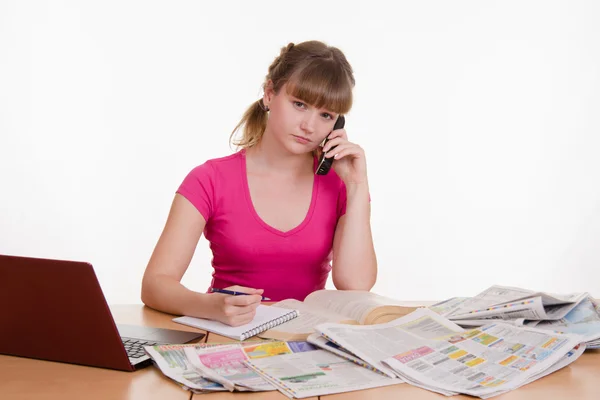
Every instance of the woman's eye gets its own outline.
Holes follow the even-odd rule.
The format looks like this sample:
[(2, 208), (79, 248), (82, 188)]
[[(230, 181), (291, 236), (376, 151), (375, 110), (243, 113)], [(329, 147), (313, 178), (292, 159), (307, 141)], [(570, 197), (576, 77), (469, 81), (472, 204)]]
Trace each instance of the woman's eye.
[(305, 104), (303, 103), (298, 101), (294, 101), (294, 105), (300, 108), (304, 108), (305, 106)]
[(322, 116), (327, 119), (331, 119), (333, 118), (331, 114), (325, 113), (323, 113)]

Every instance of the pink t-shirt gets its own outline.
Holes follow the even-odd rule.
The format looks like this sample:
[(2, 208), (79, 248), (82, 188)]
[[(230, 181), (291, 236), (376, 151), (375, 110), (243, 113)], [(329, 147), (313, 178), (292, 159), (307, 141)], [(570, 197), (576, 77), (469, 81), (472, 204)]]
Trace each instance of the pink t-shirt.
[(241, 150), (229, 156), (210, 160), (192, 170), (183, 181), (177, 192), (190, 201), (207, 221), (204, 232), (213, 254), (212, 265), (214, 269), (211, 287), (222, 288), (234, 285), (265, 289), (264, 295), (274, 301), (290, 298), (302, 300), (310, 293), (324, 288), (331, 267), (333, 239), (338, 220), (346, 211), (346, 190), (343, 182), (332, 169), (327, 175), (315, 175), (310, 207), (303, 221), (296, 227), (286, 232), (279, 231), (263, 221), (254, 209), (251, 199), (247, 179), (245, 150)]

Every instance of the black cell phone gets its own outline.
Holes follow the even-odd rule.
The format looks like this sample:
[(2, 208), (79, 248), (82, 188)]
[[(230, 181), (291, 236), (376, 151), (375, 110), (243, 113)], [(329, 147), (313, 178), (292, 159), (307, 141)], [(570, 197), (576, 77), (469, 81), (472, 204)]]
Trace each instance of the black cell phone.
[[(328, 173), (332, 166), (334, 159), (333, 157), (327, 158), (325, 157), (325, 153), (322, 153), (317, 168), (316, 174), (321, 175), (325, 175)], [(343, 115), (339, 115), (335, 123), (332, 131), (335, 130), (344, 128), (345, 122), (345, 118)], [(329, 139), (325, 139), (323, 146), (326, 144)], [(333, 149), (338, 146), (333, 146), (332, 149)]]

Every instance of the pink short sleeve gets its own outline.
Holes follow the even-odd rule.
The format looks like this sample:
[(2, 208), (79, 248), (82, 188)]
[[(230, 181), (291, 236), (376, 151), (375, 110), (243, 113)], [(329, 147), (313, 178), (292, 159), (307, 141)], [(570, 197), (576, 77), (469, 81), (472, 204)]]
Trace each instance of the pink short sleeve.
[(214, 183), (215, 181), (214, 170), (210, 164), (204, 163), (191, 171), (185, 178), (179, 187), (177, 193), (183, 196), (195, 206), (202, 215), (207, 222), (213, 214), (214, 196)]

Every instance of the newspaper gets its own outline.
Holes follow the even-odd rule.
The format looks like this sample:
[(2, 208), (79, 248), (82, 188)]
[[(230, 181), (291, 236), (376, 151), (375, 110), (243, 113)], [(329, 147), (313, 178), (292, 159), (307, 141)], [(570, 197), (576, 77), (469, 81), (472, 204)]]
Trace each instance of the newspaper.
[(197, 393), (202, 393), (227, 390), (221, 384), (205, 379), (201, 374), (196, 371), (188, 360), (183, 349), (199, 347), (200, 348), (213, 347), (212, 345), (202, 344), (178, 344), (176, 345), (165, 345), (145, 346), (145, 351), (152, 359), (156, 367), (165, 375), (185, 388), (193, 391)]
[(335, 343), (329, 340), (317, 333), (313, 333), (307, 339), (310, 343), (314, 345), (355, 363), (363, 367), (370, 369), (375, 372), (385, 375), (386, 374), (358, 357), (342, 347)]
[(587, 349), (600, 348), (600, 306), (596, 300), (586, 292), (558, 295), (518, 288), (494, 285), (473, 298), (455, 297), (427, 307), (431, 310), (453, 321), (464, 328), (470, 328), (483, 326), (495, 321), (499, 321), (516, 326), (526, 326), (565, 333), (574, 333), (584, 335)]
[[(573, 362), (582, 355), (586, 348), (586, 344), (580, 344), (570, 351), (564, 356), (556, 363), (549, 368), (545, 370), (540, 373), (533, 376), (522, 384), (515, 387), (513, 390), (517, 388), (525, 385), (550, 374), (558, 370), (567, 366)], [(508, 392), (509, 390), (500, 390), (499, 392), (492, 395), (482, 395), (481, 398), (487, 398)]]
[(446, 317), (452, 314), (455, 310), (460, 309), (465, 302), (471, 299), (468, 297), (455, 297), (448, 299), (430, 306), (428, 308), (440, 315)]
[[(375, 325), (361, 326), (353, 326), (338, 324), (320, 324), (315, 329), (324, 337), (362, 360), (366, 364), (390, 377), (398, 377), (397, 373), (381, 361), (393, 355), (401, 353), (417, 346), (425, 339), (432, 339), (460, 334), (465, 331), (459, 326), (427, 309), (418, 309), (410, 314), (387, 323)], [(408, 383), (449, 396), (457, 393), (436, 388), (402, 377)]]
[(388, 377), (365, 368), (325, 350), (317, 350), (309, 352), (282, 355), (264, 359), (247, 360), (246, 364), (275, 386), (284, 394), (291, 398), (305, 398), (392, 385), (403, 383), (400, 379)]
[[(453, 321), (464, 328), (469, 329), (474, 327), (478, 327), (482, 326), (487, 325), (494, 321), (490, 319), (461, 319)], [(518, 318), (513, 320), (508, 319), (499, 321), (507, 324), (515, 326), (523, 326), (527, 324), (525, 318)], [(539, 320), (534, 320), (535, 323), (542, 322)], [(532, 324), (527, 326), (534, 326)]]
[(524, 289), (509, 287), (494, 285), (481, 293), (462, 302), (459, 307), (455, 308), (449, 313), (445, 314), (444, 316), (450, 319), (454, 315), (464, 314), (466, 312), (485, 309), (491, 306), (518, 300), (532, 295), (534, 292)]
[[(382, 375), (387, 376), (386, 374), (370, 364), (366, 362), (337, 344), (316, 333), (308, 336), (308, 341), (323, 349), (333, 353), (339, 356), (355, 363), (356, 364), (371, 370)], [(413, 385), (427, 389), (432, 390), (432, 389), (424, 386), (416, 382), (411, 382)], [(443, 394), (449, 396), (455, 393), (443, 391), (439, 392)], [(403, 383), (401, 380), (399, 383)]]
[(544, 320), (550, 319), (550, 315), (546, 311), (541, 296), (537, 296), (532, 298), (498, 305), (491, 306), (485, 309), (470, 311), (460, 314), (454, 313), (449, 319), (457, 321), (464, 319), (492, 319), (511, 320), (519, 318), (529, 319)]
[(564, 366), (566, 361), (573, 362), (583, 351), (573, 351), (584, 340), (580, 335), (555, 333), (528, 327), (517, 327), (498, 322), (441, 340), (422, 339), (420, 345), (387, 358), (383, 361), (402, 378), (439, 389), (486, 398), (498, 395), (521, 386)]
[(427, 309), (418, 309), (410, 314), (387, 323), (374, 325), (358, 326), (328, 323), (319, 325), (315, 328), (320, 335), (342, 347), (378, 370), (390, 377), (395, 377), (398, 375), (391, 369), (380, 361), (390, 356), (418, 346), (422, 339), (431, 339), (462, 333), (465, 329)]
[(525, 289), (495, 285), (475, 296), (456, 303), (448, 310), (444, 308), (444, 304), (450, 302), (453, 298), (429, 307), (444, 316), (454, 321), (463, 320), (493, 319), (504, 320), (514, 320), (520, 318), (532, 320), (557, 320), (564, 317), (582, 301), (590, 295), (586, 293), (575, 293), (564, 295), (549, 294), (544, 292), (536, 292)]
[(600, 348), (600, 305), (593, 299), (588, 297), (580, 303), (562, 319), (550, 321), (525, 321), (524, 324), (528, 326), (533, 326), (539, 329), (548, 330), (564, 333), (572, 333), (579, 334), (583, 336), (588, 348)]
[(247, 366), (243, 361), (267, 358), (284, 354), (316, 351), (315, 347), (306, 342), (292, 342), (272, 341), (268, 342), (251, 344), (241, 343), (235, 343), (213, 347), (186, 347), (184, 351), (188, 361), (202, 377), (221, 384), (226, 389), (230, 391), (263, 391), (276, 390), (276, 388), (266, 381), (262, 377)]

